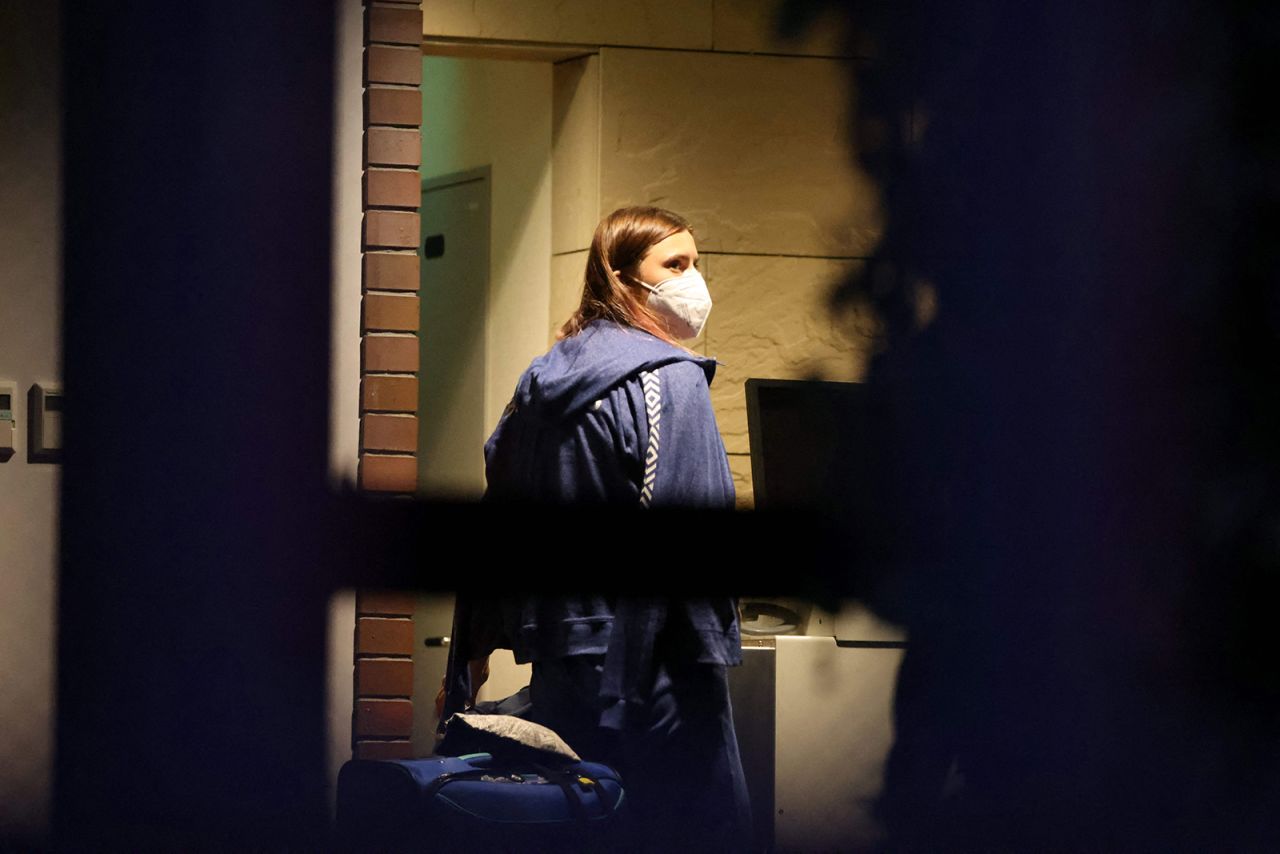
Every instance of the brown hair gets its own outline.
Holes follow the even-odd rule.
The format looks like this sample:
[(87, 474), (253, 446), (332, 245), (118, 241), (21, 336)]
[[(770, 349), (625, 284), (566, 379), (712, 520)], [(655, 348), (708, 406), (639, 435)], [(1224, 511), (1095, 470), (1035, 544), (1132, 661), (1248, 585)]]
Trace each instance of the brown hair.
[(688, 222), (676, 213), (657, 207), (636, 206), (615, 210), (600, 222), (594, 233), (585, 268), (583, 294), (579, 307), (560, 329), (556, 338), (561, 339), (578, 334), (593, 320), (604, 319), (645, 331), (682, 349), (686, 349), (667, 332), (664, 325), (646, 305), (646, 300), (638, 296), (635, 288), (626, 284), (614, 271), (628, 275), (642, 260), (650, 247), (676, 233), (692, 230)]

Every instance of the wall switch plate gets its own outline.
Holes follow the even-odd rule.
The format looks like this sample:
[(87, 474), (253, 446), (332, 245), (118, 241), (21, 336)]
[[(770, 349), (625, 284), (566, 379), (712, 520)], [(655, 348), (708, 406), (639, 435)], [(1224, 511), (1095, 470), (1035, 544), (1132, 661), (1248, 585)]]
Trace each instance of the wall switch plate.
[(0, 380), (0, 462), (5, 462), (12, 457), (15, 450), (16, 436), (16, 406), (17, 384), (13, 382)]
[(31, 387), (28, 397), (29, 409), (28, 462), (60, 463), (62, 444), (63, 393), (60, 386), (48, 383), (36, 383)]

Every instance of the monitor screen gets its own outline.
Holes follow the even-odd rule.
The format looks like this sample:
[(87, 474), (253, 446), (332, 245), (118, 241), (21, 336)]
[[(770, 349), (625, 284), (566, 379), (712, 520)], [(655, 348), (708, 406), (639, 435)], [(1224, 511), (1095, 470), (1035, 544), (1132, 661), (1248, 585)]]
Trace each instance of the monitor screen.
[(755, 505), (757, 509), (802, 509), (832, 511), (837, 504), (848, 501), (852, 491), (867, 485), (870, 463), (875, 459), (872, 430), (874, 414), (869, 387), (859, 383), (794, 380), (748, 379), (746, 383), (748, 426)]
[[(874, 405), (871, 387), (860, 383), (794, 380), (748, 379), (745, 383), (755, 509), (762, 511), (802, 511), (823, 516), (845, 535), (877, 523), (882, 483), (875, 472), (884, 452), (880, 408)], [(836, 631), (835, 621), (814, 619), (816, 613), (802, 600), (745, 595), (742, 602), (743, 635), (780, 634), (830, 635)]]

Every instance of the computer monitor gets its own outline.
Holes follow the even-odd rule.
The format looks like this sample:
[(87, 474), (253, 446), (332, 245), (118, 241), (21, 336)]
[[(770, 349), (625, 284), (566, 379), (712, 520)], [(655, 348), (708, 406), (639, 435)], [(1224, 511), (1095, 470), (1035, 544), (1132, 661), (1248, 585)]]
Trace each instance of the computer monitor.
[(745, 383), (754, 503), (757, 509), (799, 509), (829, 513), (848, 501), (851, 492), (864, 484), (874, 457), (871, 434), (874, 412), (868, 387), (860, 383), (752, 378)]
[[(754, 499), (756, 510), (797, 510), (819, 514), (839, 525), (851, 508), (853, 496), (870, 487), (870, 463), (877, 456), (871, 430), (874, 409), (869, 388), (859, 383), (751, 378), (745, 384)], [(807, 601), (789, 598), (746, 596), (742, 599), (742, 629), (745, 635), (807, 634), (828, 636), (836, 631), (832, 615), (819, 616)]]

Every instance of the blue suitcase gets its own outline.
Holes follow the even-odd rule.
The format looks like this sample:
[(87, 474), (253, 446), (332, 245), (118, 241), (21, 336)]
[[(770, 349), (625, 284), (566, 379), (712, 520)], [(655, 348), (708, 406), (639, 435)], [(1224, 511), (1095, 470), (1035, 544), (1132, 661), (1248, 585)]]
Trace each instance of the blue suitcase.
[(486, 852), (571, 851), (611, 850), (617, 847), (618, 815), (624, 792), (617, 774), (606, 766), (591, 761), (553, 765), (526, 761), (498, 760), (486, 753), (454, 757), (437, 756), (410, 760), (351, 760), (341, 769), (338, 781), (338, 834), (343, 851), (427, 852), (481, 851)]

